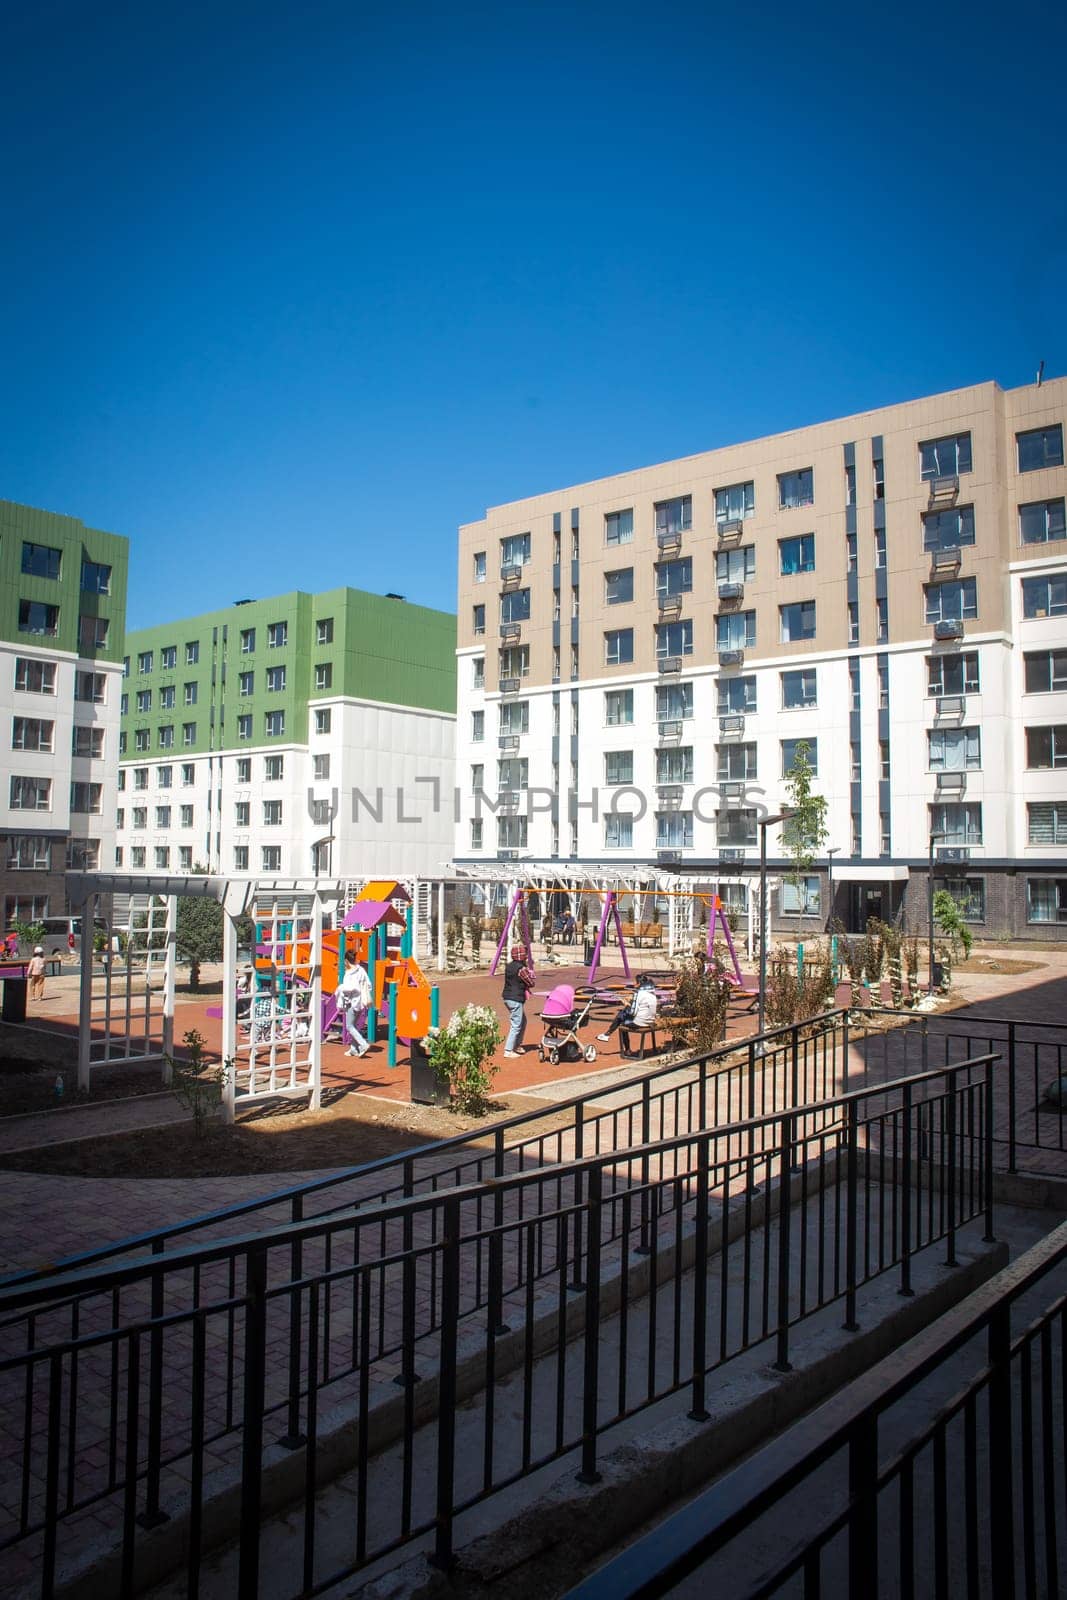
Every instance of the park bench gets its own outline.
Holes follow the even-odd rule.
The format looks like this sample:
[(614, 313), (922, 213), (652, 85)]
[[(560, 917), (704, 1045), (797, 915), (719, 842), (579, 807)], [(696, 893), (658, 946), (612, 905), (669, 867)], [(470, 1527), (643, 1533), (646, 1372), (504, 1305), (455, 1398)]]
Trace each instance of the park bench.
[(659, 949), (662, 945), (662, 924), (655, 922), (633, 923), (622, 922), (621, 928), (624, 941), (636, 948), (645, 945)]

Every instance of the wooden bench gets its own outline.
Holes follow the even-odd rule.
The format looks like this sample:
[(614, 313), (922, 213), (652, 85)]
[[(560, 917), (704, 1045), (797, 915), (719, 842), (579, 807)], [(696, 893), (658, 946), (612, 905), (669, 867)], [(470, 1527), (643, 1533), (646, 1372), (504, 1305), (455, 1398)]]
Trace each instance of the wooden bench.
[(636, 948), (646, 945), (659, 949), (662, 945), (662, 925), (656, 922), (634, 923), (623, 922), (621, 926), (623, 939)]
[[(651, 1050), (654, 1055), (660, 1048), (657, 1038), (657, 1029), (663, 1030), (658, 1017), (652, 1023), (642, 1025), (622, 1023), (619, 1028), (620, 1044), (625, 1055), (636, 1055), (638, 1059), (644, 1060), (648, 1052), (646, 1046), (647, 1036), (651, 1035)], [(631, 1047), (631, 1035), (640, 1035), (640, 1051), (634, 1052)]]

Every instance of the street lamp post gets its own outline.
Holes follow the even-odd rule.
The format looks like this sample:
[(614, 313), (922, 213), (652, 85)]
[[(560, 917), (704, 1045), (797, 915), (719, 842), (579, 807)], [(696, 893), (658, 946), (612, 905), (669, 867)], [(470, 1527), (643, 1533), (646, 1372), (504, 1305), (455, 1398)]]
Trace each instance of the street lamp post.
[(765, 995), (767, 968), (767, 858), (766, 835), (767, 828), (787, 820), (794, 814), (791, 810), (785, 810), (758, 820), (760, 832), (760, 945), (758, 1013), (758, 1035), (762, 1036), (765, 1024)]
[(934, 913), (933, 906), (934, 898), (933, 877), (935, 844), (946, 836), (943, 832), (931, 832), (929, 840), (927, 894), (928, 924), (928, 994), (932, 995), (934, 988)]
[(828, 863), (828, 926), (832, 925), (834, 910), (833, 887), (833, 856), (839, 852), (840, 847), (829, 847), (827, 851)]

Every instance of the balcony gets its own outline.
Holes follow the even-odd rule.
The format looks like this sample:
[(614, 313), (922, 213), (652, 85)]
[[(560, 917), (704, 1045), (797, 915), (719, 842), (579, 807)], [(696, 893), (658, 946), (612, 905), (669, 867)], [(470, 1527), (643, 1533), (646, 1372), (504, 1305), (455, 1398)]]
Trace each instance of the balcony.
[(966, 700), (964, 696), (938, 696), (935, 701), (935, 721), (940, 722), (957, 722), (962, 720), (966, 709)]
[(955, 573), (960, 570), (962, 559), (961, 551), (959, 546), (946, 546), (931, 552), (931, 577)]
[(732, 714), (719, 717), (719, 729), (721, 734), (728, 735), (743, 735), (745, 727), (745, 716), (741, 714)]
[(521, 679), (515, 675), (511, 677), (502, 677), (499, 681), (499, 692), (503, 695), (513, 695), (519, 692), (521, 685)]
[(934, 623), (934, 639), (938, 641), (949, 641), (961, 639), (964, 634), (964, 627), (962, 619), (951, 619)]
[(501, 640), (508, 641), (518, 641), (521, 637), (521, 622), (502, 622), (499, 628), (499, 636)]
[(665, 655), (657, 658), (657, 668), (660, 675), (672, 675), (680, 673), (684, 659), (677, 655)]
[(510, 563), (501, 566), (500, 572), (501, 586), (506, 592), (516, 589), (520, 586), (522, 577), (522, 565)]
[(737, 544), (743, 535), (743, 519), (730, 519), (717, 524), (717, 531), (720, 543), (725, 546)]
[(721, 668), (738, 668), (742, 666), (744, 661), (744, 650), (740, 648), (730, 648), (718, 650), (718, 663)]
[(681, 548), (682, 534), (680, 529), (659, 529), (656, 535), (657, 547), (661, 550), (668, 550)]
[(517, 751), (519, 747), (519, 736), (514, 734), (501, 734), (498, 738), (498, 748), (502, 751)]
[(954, 770), (950, 771), (938, 771), (935, 775), (936, 788), (939, 795), (949, 793), (962, 794), (966, 787), (966, 772), (962, 770)]
[(661, 742), (677, 742), (681, 738), (683, 731), (683, 722), (679, 719), (671, 719), (658, 722), (658, 737)]
[(960, 485), (958, 476), (953, 475), (933, 478), (929, 482), (929, 502), (932, 507), (937, 506), (945, 507), (954, 504), (958, 497)]
[(661, 616), (670, 615), (678, 615), (682, 608), (682, 593), (658, 593), (658, 611)]
[(739, 581), (726, 581), (718, 584), (718, 597), (721, 602), (734, 603), (741, 601), (744, 596), (744, 583)]
[(743, 865), (746, 858), (746, 850), (742, 847), (719, 847), (719, 860), (722, 865)]

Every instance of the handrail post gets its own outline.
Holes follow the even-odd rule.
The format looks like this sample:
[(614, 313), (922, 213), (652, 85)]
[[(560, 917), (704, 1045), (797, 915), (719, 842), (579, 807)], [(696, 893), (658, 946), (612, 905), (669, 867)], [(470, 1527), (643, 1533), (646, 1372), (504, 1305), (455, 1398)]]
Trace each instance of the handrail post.
[(500, 1336), (510, 1331), (503, 1319), (503, 1246), (504, 1199), (502, 1180), (504, 1176), (505, 1154), (503, 1127), (498, 1127), (494, 1133), (494, 1176), (497, 1181), (493, 1204), (493, 1230), (489, 1242), (489, 1277), (488, 1332), (494, 1336)]
[(457, 1341), (460, 1298), (460, 1251), (461, 1203), (458, 1197), (450, 1197), (444, 1201), (441, 1261), (441, 1324), (439, 1366), (436, 1494), (434, 1566), (448, 1570), (453, 1564), (453, 1540), (457, 1384)]
[(989, 1502), (992, 1593), (1007, 1600), (1014, 1594), (1014, 1543), (1011, 1345), (1011, 1302), (1005, 1300), (996, 1305), (990, 1316), (988, 1344), (989, 1374)]
[(946, 1189), (946, 1267), (958, 1265), (955, 1251), (956, 1237), (957, 1137), (957, 1113), (956, 1100), (958, 1072), (952, 1068), (947, 1073), (948, 1085), (945, 1112), (946, 1136), (948, 1148), (947, 1171), (942, 1173), (941, 1180)]
[(1017, 1129), (1016, 1059), (1016, 1022), (1008, 1021), (1008, 1111), (1009, 1115), (1008, 1142), (1008, 1172), (1014, 1174), (1017, 1170), (1017, 1153), (1016, 1149)]
[[(777, 1347), (775, 1366), (778, 1371), (785, 1372), (792, 1370), (789, 1358), (789, 1321), (791, 1274), (791, 1189), (796, 1130), (796, 1117), (786, 1116), (782, 1120), (782, 1131), (779, 1176), (779, 1199)], [(765, 1225), (769, 1225), (769, 1205)]]
[(590, 1167), (588, 1175), (588, 1233), (585, 1294), (582, 1451), (581, 1468), (577, 1476), (579, 1482), (589, 1485), (599, 1482), (601, 1476), (597, 1468), (597, 1443), (599, 1371), (601, 1215), (603, 1168), (598, 1162)]
[[(649, 1198), (650, 1162), (647, 1153), (641, 1156), (640, 1231), (639, 1243), (635, 1248), (635, 1254), (646, 1255), (650, 1253), (649, 1216)], [(647, 1146), (651, 1141), (651, 1080), (646, 1076), (642, 1082), (641, 1137), (641, 1146)]]
[[(586, 1286), (582, 1274), (583, 1240), (583, 1223), (582, 1210), (584, 1190), (583, 1171), (579, 1165), (574, 1177), (574, 1268), (568, 1288), (578, 1293)], [(579, 1101), (575, 1108), (574, 1136), (575, 1140), (574, 1160), (579, 1163), (584, 1159), (584, 1102)]]
[[(150, 1529), (169, 1521), (169, 1515), (160, 1509), (159, 1498), (162, 1446), (163, 1338), (161, 1323), (164, 1310), (164, 1286), (162, 1265), (151, 1274), (151, 1308), (152, 1328), (149, 1341), (149, 1370), (148, 1425), (146, 1459), (146, 1493), (145, 1508), (136, 1520), (142, 1528)], [(155, 1240), (152, 1247), (152, 1254), (157, 1257), (163, 1253), (163, 1240)]]
[(854, 1099), (847, 1102), (846, 1117), (846, 1151), (847, 1159), (846, 1190), (846, 1311), (843, 1329), (849, 1332), (858, 1331), (859, 1325), (856, 1319), (858, 1228), (858, 1102)]
[[(414, 1231), (412, 1210), (407, 1208), (402, 1219), (402, 1254), (401, 1283), (402, 1303), (401, 1308), (402, 1334), (401, 1371), (392, 1380), (399, 1387), (409, 1387), (420, 1381), (415, 1365), (416, 1321), (416, 1260), (414, 1250)], [(403, 1162), (403, 1195), (406, 1200), (414, 1197), (414, 1158), (406, 1157)]]
[(902, 1122), (903, 1146), (901, 1180), (901, 1278), (899, 1294), (910, 1298), (914, 1293), (911, 1282), (912, 1194), (913, 1091), (910, 1082), (903, 1087)]
[(694, 1238), (694, 1299), (692, 1365), (692, 1404), (687, 1414), (690, 1421), (707, 1422), (709, 1415), (706, 1406), (706, 1355), (708, 1256), (708, 1215), (710, 1136), (704, 1135), (697, 1143), (697, 1161)]
[(849, 1478), (848, 1546), (849, 1594), (857, 1596), (871, 1591), (871, 1576), (878, 1573), (878, 1413), (870, 1409), (859, 1417), (850, 1432), (848, 1464)]
[(238, 1600), (258, 1600), (261, 1514), (263, 1434), (266, 1369), (266, 1324), (267, 1251), (265, 1245), (251, 1247), (246, 1257), (241, 1478), (241, 1502), (239, 1547)]
[(983, 1158), (985, 1197), (985, 1232), (983, 1242), (990, 1243), (995, 1242), (994, 1223), (994, 1156), (993, 1141), (994, 1119), (994, 1075), (995, 1058), (987, 1061), (984, 1088), (984, 1127)]
[[(290, 1266), (291, 1284), (289, 1299), (289, 1314), (290, 1318), (288, 1363), (289, 1367), (289, 1386), (286, 1433), (278, 1442), (286, 1449), (295, 1450), (306, 1444), (306, 1436), (300, 1429), (300, 1369), (303, 1293), (299, 1287), (302, 1277), (302, 1241), (299, 1236), (292, 1241)], [(303, 1221), (303, 1196), (297, 1193), (291, 1201), (291, 1220), (294, 1224)]]

